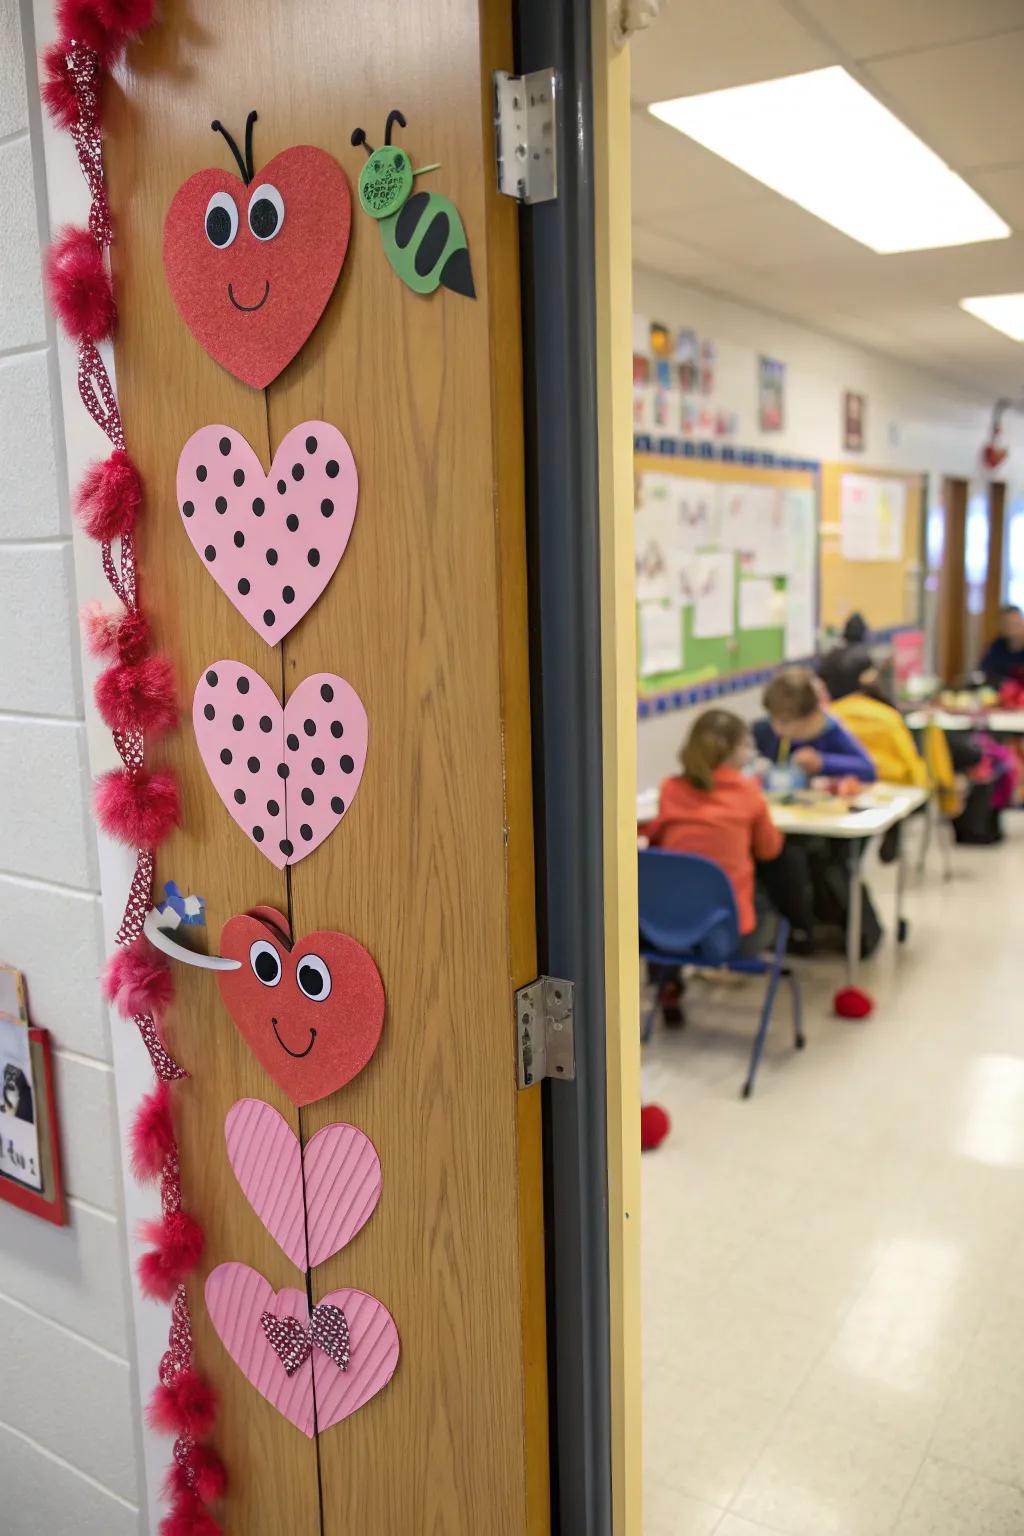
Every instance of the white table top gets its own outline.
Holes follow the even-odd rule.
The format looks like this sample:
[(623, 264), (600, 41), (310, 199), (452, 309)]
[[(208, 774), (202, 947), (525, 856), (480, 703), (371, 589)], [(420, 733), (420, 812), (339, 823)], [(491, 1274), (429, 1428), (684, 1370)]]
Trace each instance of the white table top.
[[(928, 792), (924, 789), (882, 784), (867, 786), (858, 800), (861, 810), (835, 806), (769, 803), (773, 822), (783, 832), (848, 840), (880, 835), (911, 814), (927, 801)], [(644, 822), (656, 816), (658, 805), (658, 789), (646, 789), (637, 795), (637, 821)]]
[(927, 801), (928, 793), (925, 789), (879, 783), (867, 788), (854, 807), (833, 807), (828, 804), (817, 805), (769, 803), (773, 823), (783, 832), (846, 840), (876, 836), (884, 833), (911, 814)]
[(1024, 710), (985, 709), (972, 714), (939, 710), (919, 709), (905, 715), (906, 725), (912, 730), (922, 729), (931, 719), (943, 730), (954, 731), (968, 731), (974, 729), (985, 729), (1002, 734), (1024, 734)]

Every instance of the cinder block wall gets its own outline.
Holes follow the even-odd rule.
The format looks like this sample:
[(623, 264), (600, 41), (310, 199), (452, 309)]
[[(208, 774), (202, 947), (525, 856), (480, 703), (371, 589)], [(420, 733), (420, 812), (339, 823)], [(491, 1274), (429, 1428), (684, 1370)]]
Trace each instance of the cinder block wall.
[(70, 1227), (58, 1230), (0, 1201), (0, 1527), (9, 1536), (75, 1532), (75, 1536), (133, 1536), (140, 1530), (116, 1126), (108, 1021), (96, 981), (104, 958), (97, 852), (89, 811), (89, 785), (61, 411), (52, 322), (44, 306), (40, 256), (49, 234), (30, 6), (0, 0), (0, 464), (0, 958), (25, 971), (33, 1019), (53, 1032)]

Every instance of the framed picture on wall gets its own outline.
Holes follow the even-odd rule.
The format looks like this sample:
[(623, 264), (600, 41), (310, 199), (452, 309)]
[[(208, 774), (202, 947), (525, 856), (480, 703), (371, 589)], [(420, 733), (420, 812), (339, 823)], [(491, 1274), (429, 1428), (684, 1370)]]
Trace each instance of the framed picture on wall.
[(14, 967), (0, 964), (0, 1198), (57, 1225), (65, 1225), (66, 1215), (59, 1160), (52, 1062), (48, 1032), (29, 1024), (23, 976)]
[(864, 451), (866, 418), (866, 396), (846, 390), (843, 396), (843, 451), (854, 452)]
[(785, 364), (760, 355), (758, 362), (758, 397), (760, 430), (764, 432), (783, 430), (785, 423)]

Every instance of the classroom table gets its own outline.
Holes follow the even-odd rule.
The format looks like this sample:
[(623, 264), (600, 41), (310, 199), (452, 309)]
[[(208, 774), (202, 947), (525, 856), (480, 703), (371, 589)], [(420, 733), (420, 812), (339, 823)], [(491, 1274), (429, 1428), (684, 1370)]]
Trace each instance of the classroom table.
[[(879, 783), (866, 788), (853, 804), (841, 806), (769, 802), (773, 823), (786, 834), (826, 837), (849, 842), (850, 897), (846, 933), (847, 979), (850, 986), (855, 983), (859, 969), (862, 919), (862, 857), (870, 840), (883, 835), (926, 803), (929, 797), (927, 789)], [(906, 931), (903, 913), (903, 895), (905, 884), (905, 842), (901, 839), (896, 872), (896, 939), (902, 944)]]
[[(911, 815), (928, 801), (928, 791), (920, 788), (880, 783), (866, 786), (854, 802), (838, 804), (829, 801), (813, 804), (768, 800), (773, 823), (786, 834), (831, 838), (849, 842), (850, 898), (846, 932), (847, 980), (853, 985), (859, 971), (862, 915), (862, 855), (868, 843)], [(901, 841), (896, 883), (896, 938), (901, 943), (905, 934), (902, 906), (905, 880), (905, 844)], [(651, 819), (658, 811), (658, 789), (646, 789), (637, 795), (637, 820), (641, 823)]]
[(911, 731), (921, 730), (931, 721), (944, 731), (965, 732), (977, 729), (989, 731), (997, 735), (1024, 735), (1024, 710), (989, 708), (973, 712), (953, 712), (941, 709), (921, 709), (912, 711), (904, 717), (906, 724)]

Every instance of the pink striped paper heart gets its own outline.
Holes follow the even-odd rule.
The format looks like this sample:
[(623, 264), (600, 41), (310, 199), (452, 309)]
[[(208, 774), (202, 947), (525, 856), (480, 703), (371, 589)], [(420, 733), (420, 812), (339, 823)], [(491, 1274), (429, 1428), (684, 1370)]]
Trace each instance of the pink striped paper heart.
[(382, 1193), (379, 1156), (368, 1136), (352, 1125), (337, 1123), (321, 1128), (301, 1150), (296, 1135), (280, 1113), (269, 1104), (252, 1098), (235, 1102), (225, 1118), (225, 1136), (230, 1165), (254, 1211), (289, 1259), (302, 1271), (315, 1267), (352, 1241), (374, 1211)]
[(261, 1321), (266, 1313), (290, 1329), (290, 1318), (304, 1331), (310, 1328), (310, 1313), (305, 1293), (287, 1287), (276, 1293), (263, 1276), (245, 1264), (231, 1262), (217, 1266), (206, 1280), (205, 1297), (210, 1320), (232, 1359), (254, 1387), (278, 1411), (308, 1437), (332, 1427), (361, 1408), (389, 1382), (397, 1366), (400, 1350), (397, 1328), (387, 1308), (374, 1297), (352, 1288), (333, 1291), (321, 1298), (320, 1305), (341, 1308), (348, 1326), (348, 1366), (344, 1370), (322, 1349), (314, 1346), (309, 1356), (289, 1376), (280, 1355), (267, 1337), (268, 1326)]
[(256, 671), (238, 662), (223, 659), (208, 666), (195, 687), (192, 722), (205, 768), (228, 813), (277, 869), (294, 864), (319, 847), (339, 823), (358, 791), (365, 763), (368, 739), (367, 711), (353, 688), (341, 677), (324, 673), (312, 675), (299, 682), (283, 709), (277, 695)]

